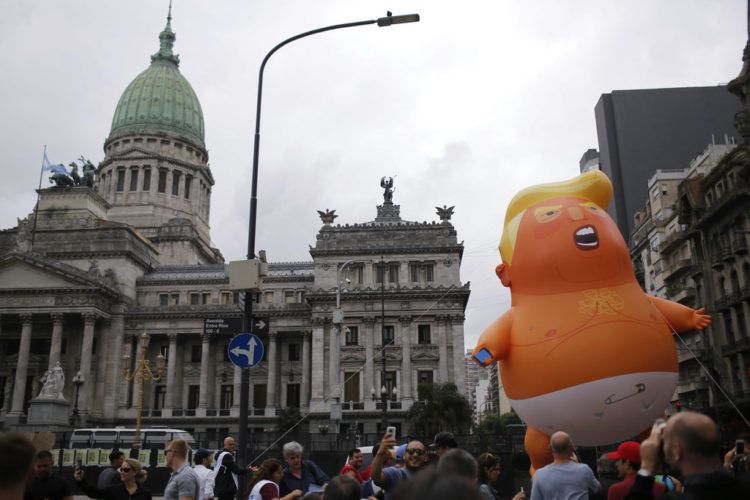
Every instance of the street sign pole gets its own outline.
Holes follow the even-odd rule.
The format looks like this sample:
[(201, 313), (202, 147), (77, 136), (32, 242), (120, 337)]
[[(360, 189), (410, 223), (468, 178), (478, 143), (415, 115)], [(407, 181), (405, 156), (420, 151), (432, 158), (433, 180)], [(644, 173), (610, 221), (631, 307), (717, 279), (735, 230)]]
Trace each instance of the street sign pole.
[[(239, 445), (238, 462), (241, 468), (247, 468), (248, 464), (247, 450), (248, 446), (247, 432), (248, 422), (249, 390), (249, 369), (240, 369), (241, 376), (238, 442)], [(243, 331), (253, 333), (252, 328), (252, 305), (251, 292), (246, 290), (244, 300), (244, 312)], [(239, 486), (237, 494), (237, 500), (244, 500), (245, 484), (247, 475), (238, 475), (239, 482)], [(254, 258), (254, 255), (249, 255), (249, 258)], [(254, 250), (250, 253), (254, 254)]]

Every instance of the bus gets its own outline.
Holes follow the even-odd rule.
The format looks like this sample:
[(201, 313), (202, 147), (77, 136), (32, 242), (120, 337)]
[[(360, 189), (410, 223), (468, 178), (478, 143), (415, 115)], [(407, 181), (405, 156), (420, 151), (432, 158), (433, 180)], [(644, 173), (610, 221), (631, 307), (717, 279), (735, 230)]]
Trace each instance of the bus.
[[(135, 436), (135, 428), (116, 427), (112, 428), (85, 428), (73, 430), (69, 442), (69, 448), (83, 449), (88, 448), (113, 449), (128, 449), (132, 448)], [(164, 449), (168, 443), (176, 439), (184, 439), (191, 448), (195, 448), (195, 441), (192, 435), (185, 430), (162, 427), (141, 428), (141, 449)]]

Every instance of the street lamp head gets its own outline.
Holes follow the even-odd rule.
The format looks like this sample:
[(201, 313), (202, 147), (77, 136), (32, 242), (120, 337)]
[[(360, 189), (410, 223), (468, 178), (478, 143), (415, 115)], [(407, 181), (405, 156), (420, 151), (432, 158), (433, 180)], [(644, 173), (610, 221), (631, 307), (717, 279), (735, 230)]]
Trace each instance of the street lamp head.
[(161, 353), (157, 355), (156, 359), (156, 363), (157, 371), (159, 375), (160, 376), (164, 371), (166, 363), (165, 356)]
[(392, 390), (392, 393), (395, 398), (398, 394), (398, 391), (396, 387), (394, 386)]
[(73, 383), (77, 386), (79, 386), (83, 384), (85, 380), (84, 376), (82, 375), (81, 371), (78, 371), (74, 377), (73, 379)]
[(388, 393), (387, 389), (384, 384), (382, 387), (381, 385), (381, 395), (384, 395)]
[(411, 23), (420, 21), (420, 17), (419, 14), (414, 14), (393, 16), (389, 11), (387, 17), (378, 18), (377, 23), (379, 27), (384, 27), (389, 26), (393, 24)]
[(139, 341), (142, 348), (148, 346), (150, 338), (148, 334), (144, 331), (139, 337)]

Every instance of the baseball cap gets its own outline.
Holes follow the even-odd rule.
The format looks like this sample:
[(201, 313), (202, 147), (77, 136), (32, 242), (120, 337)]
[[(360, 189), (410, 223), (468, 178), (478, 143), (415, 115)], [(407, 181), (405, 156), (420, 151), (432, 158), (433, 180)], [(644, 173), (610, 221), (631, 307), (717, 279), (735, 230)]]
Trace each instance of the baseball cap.
[(196, 465), (197, 464), (201, 463), (205, 458), (211, 455), (210, 451), (206, 449), (202, 449), (197, 450), (194, 455), (193, 457), (193, 461)]
[(626, 441), (619, 445), (616, 451), (607, 453), (607, 458), (615, 460), (620, 459), (632, 462), (639, 463), (641, 462), (640, 449), (640, 444), (633, 441)]

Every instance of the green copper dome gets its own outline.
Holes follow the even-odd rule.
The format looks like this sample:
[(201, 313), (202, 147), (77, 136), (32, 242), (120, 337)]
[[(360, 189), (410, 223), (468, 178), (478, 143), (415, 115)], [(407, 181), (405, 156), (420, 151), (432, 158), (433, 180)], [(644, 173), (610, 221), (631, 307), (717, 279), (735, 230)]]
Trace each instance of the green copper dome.
[(122, 95), (115, 110), (109, 139), (131, 133), (156, 132), (169, 132), (193, 141), (204, 149), (204, 122), (202, 110), (198, 99), (190, 84), (178, 71), (179, 57), (172, 52), (175, 35), (171, 29), (171, 11), (165, 28), (160, 35), (160, 50), (151, 56), (152, 64), (129, 84)]

